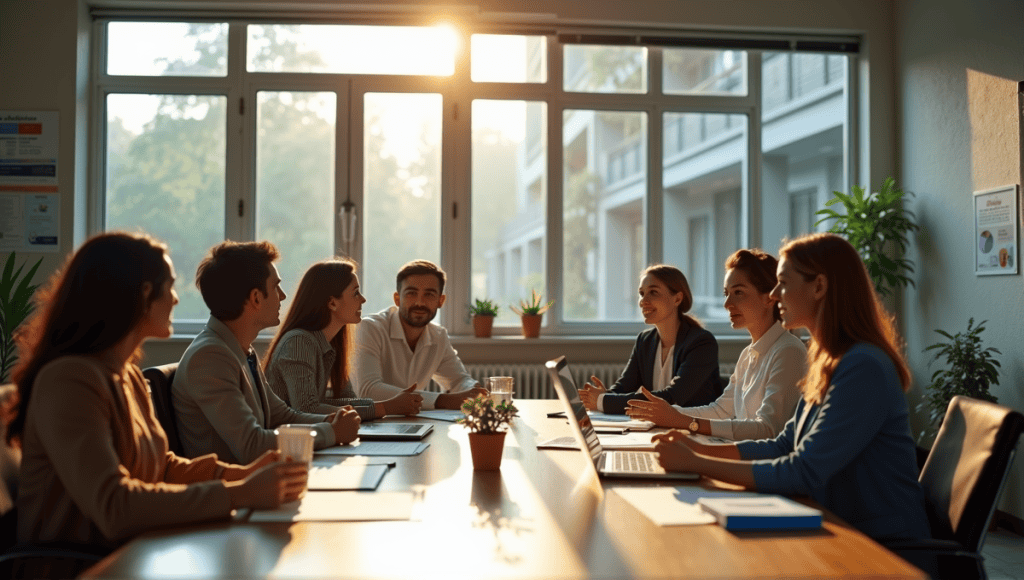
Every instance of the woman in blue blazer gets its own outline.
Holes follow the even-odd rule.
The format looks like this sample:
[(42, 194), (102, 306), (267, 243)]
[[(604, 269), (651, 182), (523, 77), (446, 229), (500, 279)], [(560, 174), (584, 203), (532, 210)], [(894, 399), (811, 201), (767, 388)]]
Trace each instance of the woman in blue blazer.
[(668, 470), (697, 472), (717, 480), (741, 485), (761, 492), (808, 496), (876, 541), (925, 539), (930, 535), (923, 494), (917, 479), (916, 452), (908, 421), (908, 408), (904, 393), (910, 386), (911, 374), (901, 352), (901, 342), (892, 319), (879, 301), (860, 256), (850, 243), (835, 234), (813, 234), (787, 243), (780, 252), (778, 284), (771, 294), (780, 304), (784, 328), (807, 328), (812, 338), (808, 349), (809, 371), (800, 384), (802, 395), (794, 415), (777, 438), (720, 445), (702, 444), (680, 430), (654, 436), (660, 463)]
[(694, 318), (687, 314), (694, 301), (686, 278), (677, 268), (666, 265), (649, 266), (642, 274), (639, 289), (639, 304), (646, 323), (655, 326), (639, 335), (625, 370), (610, 390), (594, 376), (579, 393), (587, 409), (613, 414), (624, 414), (629, 400), (644, 399), (640, 386), (668, 402), (683, 407), (705, 405), (717, 399), (723, 391), (718, 362), (718, 345), (716, 339)]

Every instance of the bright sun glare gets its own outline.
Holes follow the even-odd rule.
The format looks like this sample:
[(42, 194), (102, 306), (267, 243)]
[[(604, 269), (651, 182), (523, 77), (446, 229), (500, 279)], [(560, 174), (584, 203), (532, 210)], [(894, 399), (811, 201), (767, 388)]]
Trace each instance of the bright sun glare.
[[(473, 34), (467, 47), (459, 28), (448, 21), (431, 26), (306, 25), (288, 26), (254, 24), (248, 27), (249, 50), (248, 69), (255, 72), (289, 72), (280, 58), (256, 62), (257, 47), (264, 46), (272, 31), (276, 37), (297, 41), (301, 50), (318, 54), (323, 64), (290, 72), (334, 73), (363, 75), (419, 75), (448, 77), (454, 74), (456, 60), (461, 51), (470, 49), (471, 79), (475, 82), (522, 82), (526, 80), (527, 49), (525, 36)], [(109, 37), (109, 71), (114, 74), (162, 76), (165, 62), (179, 60), (189, 62), (195, 59), (194, 41), (187, 34), (187, 25), (182, 23), (111, 23)], [(389, 149), (403, 157), (415, 154), (416, 142), (425, 127), (432, 133), (440, 125), (439, 110), (432, 98), (421, 105), (395, 92), (394, 99), (378, 99), (376, 105), (386, 105), (379, 113)], [(476, 101), (473, 119), (474, 129), (489, 128), (500, 132), (511, 141), (522, 140), (525, 126), (525, 108), (522, 101)], [(135, 133), (141, 133), (145, 124), (156, 116), (157, 96), (136, 95), (122, 103), (112, 103), (111, 114), (121, 118), (126, 128)], [(333, 112), (321, 111), (321, 116), (334, 122)]]

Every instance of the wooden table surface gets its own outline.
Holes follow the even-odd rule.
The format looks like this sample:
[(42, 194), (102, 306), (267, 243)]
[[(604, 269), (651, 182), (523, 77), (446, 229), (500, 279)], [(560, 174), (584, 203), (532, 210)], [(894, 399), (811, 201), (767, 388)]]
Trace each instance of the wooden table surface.
[[(521, 413), (506, 439), (502, 469), (496, 473), (473, 471), (466, 430), (459, 424), (434, 421), (435, 431), (424, 440), (431, 446), (417, 457), (396, 457), (397, 465), (386, 474), (378, 491), (415, 491), (418, 497), (412, 521), (269, 524), (226, 522), (153, 531), (137, 538), (88, 571), (87, 578), (237, 578), (266, 577), (339, 578), (748, 578), (926, 578), (923, 573), (828, 513), (822, 530), (792, 533), (730, 533), (715, 525), (658, 527), (613, 491), (616, 487), (658, 485), (624, 480), (598, 480), (585, 469), (585, 455), (575, 450), (536, 450), (537, 442), (572, 434), (564, 419), (547, 419), (546, 412), (562, 409), (558, 400), (516, 400)], [(705, 480), (693, 485), (728, 487)]]

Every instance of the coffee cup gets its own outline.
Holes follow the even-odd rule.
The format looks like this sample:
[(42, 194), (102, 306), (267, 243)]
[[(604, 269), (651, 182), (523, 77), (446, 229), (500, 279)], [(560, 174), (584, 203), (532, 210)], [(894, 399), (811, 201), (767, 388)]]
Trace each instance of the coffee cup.
[(289, 458), (296, 462), (311, 463), (316, 433), (309, 425), (285, 424), (275, 429), (278, 447), (283, 461)]

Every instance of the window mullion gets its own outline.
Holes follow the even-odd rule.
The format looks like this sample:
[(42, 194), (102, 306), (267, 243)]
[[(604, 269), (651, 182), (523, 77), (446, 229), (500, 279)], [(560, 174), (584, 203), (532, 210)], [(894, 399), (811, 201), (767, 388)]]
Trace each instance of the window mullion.
[(225, 239), (252, 240), (255, 234), (256, 206), (255, 181), (255, 123), (256, 113), (255, 88), (249, 80), (246, 68), (246, 25), (241, 23), (230, 23), (228, 35), (228, 94), (225, 175)]

